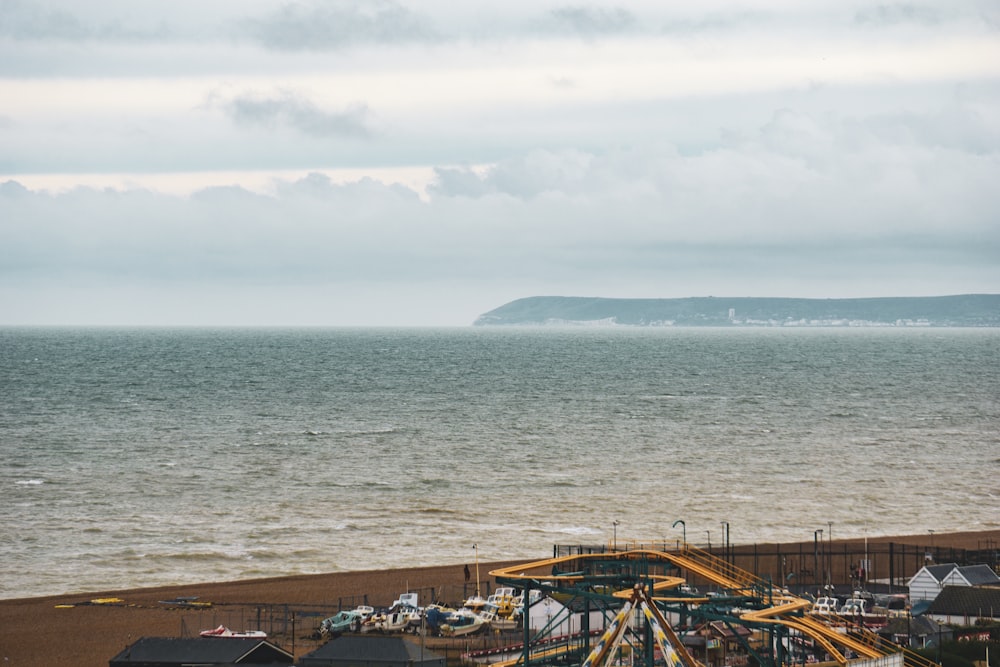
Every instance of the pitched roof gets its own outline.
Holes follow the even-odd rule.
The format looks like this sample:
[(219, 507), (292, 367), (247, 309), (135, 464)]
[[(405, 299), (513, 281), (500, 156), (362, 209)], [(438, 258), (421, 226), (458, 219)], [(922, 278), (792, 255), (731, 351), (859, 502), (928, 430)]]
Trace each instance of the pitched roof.
[(354, 635), (344, 635), (328, 642), (303, 658), (317, 658), (337, 660), (349, 660), (362, 658), (367, 662), (381, 662), (403, 664), (445, 660), (443, 656), (399, 637), (370, 637)]
[(292, 654), (264, 640), (252, 638), (230, 638), (226, 637), (212, 638), (179, 638), (143, 637), (125, 649), (110, 661), (110, 665), (126, 665), (134, 663), (153, 664), (175, 664), (196, 662), (206, 664), (272, 663), (279, 664), (292, 664), (295, 658)]
[(955, 569), (959, 567), (956, 563), (949, 563), (945, 564), (929, 565), (922, 568), (927, 572), (938, 582), (940, 582), (951, 573)]
[(960, 586), (946, 586), (932, 602), (925, 613), (930, 614), (958, 616), (958, 615), (981, 616), (1000, 618), (1000, 588)]
[(739, 635), (745, 637), (750, 636), (752, 633), (750, 629), (740, 625), (732, 626), (728, 623), (720, 621), (710, 621), (708, 625), (714, 633), (723, 638), (727, 638)]
[[(961, 566), (953, 563), (924, 566), (923, 570), (930, 574), (939, 584), (956, 570), (973, 586), (980, 585), (1000, 585), (1000, 578), (989, 565), (981, 564)], [(915, 579), (917, 574), (911, 580)]]
[(983, 564), (958, 567), (960, 573), (972, 586), (991, 585), (995, 585), (1000, 584), (1000, 577), (992, 569), (989, 565)]
[(876, 631), (879, 635), (889, 637), (894, 635), (927, 636), (938, 634), (940, 625), (932, 619), (925, 616), (916, 616), (914, 617), (896, 617), (890, 618), (886, 626)]

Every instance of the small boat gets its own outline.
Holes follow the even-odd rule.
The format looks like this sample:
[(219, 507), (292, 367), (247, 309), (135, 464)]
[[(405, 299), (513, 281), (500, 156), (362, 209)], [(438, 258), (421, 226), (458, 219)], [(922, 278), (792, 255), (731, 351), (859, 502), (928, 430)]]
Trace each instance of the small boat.
[(267, 639), (267, 634), (261, 630), (253, 631), (235, 632), (223, 625), (221, 625), (216, 628), (209, 630), (204, 630), (199, 633), (201, 637), (212, 638), (246, 638)]
[(457, 612), (454, 608), (447, 607), (437, 604), (430, 604), (424, 610), (424, 619), (427, 629), (433, 633), (440, 633), (440, 627), (448, 623)]
[(465, 609), (459, 609), (447, 619), (447, 621), (439, 626), (440, 633), (444, 636), (467, 636), (478, 632), (489, 625), (478, 613)]
[(512, 609), (510, 614), (506, 615), (500, 613), (500, 608), (496, 605), (492, 603), (488, 603), (478, 612), (478, 616), (493, 628), (497, 630), (513, 630), (518, 628), (519, 609)]
[(341, 611), (334, 615), (322, 621), (320, 628), (321, 634), (330, 635), (334, 635), (349, 631), (354, 632), (359, 632), (363, 621), (362, 614), (355, 610)]
[(413, 631), (411, 628), (411, 621), (415, 613), (419, 623), (420, 614), (414, 610), (406, 609), (390, 609), (372, 615), (361, 623), (361, 632), (404, 632), (408, 630)]
[(463, 605), (463, 608), (475, 612), (479, 611), (487, 604), (488, 600), (477, 594), (466, 599)]
[(506, 617), (511, 615), (517, 607), (523, 604), (523, 598), (517, 595), (514, 588), (510, 587), (498, 587), (487, 599), (487, 605), (494, 605), (498, 616)]

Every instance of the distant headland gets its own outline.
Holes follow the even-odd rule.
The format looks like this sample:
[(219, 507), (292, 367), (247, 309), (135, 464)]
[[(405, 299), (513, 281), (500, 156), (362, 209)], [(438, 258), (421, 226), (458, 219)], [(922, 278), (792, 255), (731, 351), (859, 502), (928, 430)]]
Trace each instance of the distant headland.
[(691, 327), (695, 326), (756, 327), (1000, 327), (1000, 294), (969, 294), (931, 297), (888, 297), (832, 299), (738, 297), (700, 297), (653, 299), (541, 296), (518, 299), (480, 315), (472, 325), (478, 326), (598, 326)]

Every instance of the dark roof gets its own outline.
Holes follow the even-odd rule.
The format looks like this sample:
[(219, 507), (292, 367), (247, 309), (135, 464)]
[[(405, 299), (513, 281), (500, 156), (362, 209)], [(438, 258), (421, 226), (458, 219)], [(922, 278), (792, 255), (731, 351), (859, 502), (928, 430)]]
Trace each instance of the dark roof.
[(264, 664), (292, 664), (295, 658), (292, 654), (264, 640), (251, 638), (177, 638), (143, 637), (110, 660), (110, 667), (133, 664), (154, 665), (171, 665), (196, 662), (202, 664), (216, 664), (220, 665), (239, 664), (245, 665)]
[(1000, 588), (959, 586), (946, 586), (931, 603), (925, 614), (982, 616), (1000, 618)]
[(302, 658), (304, 664), (310, 659), (345, 661), (362, 659), (366, 662), (380, 662), (402, 664), (440, 661), (444, 664), (444, 656), (399, 637), (373, 637), (354, 635), (344, 635), (330, 641)]
[(992, 569), (989, 565), (981, 564), (963, 566), (959, 566), (955, 563), (934, 565), (926, 566), (925, 569), (936, 581), (941, 582), (956, 569), (972, 586), (983, 585), (1000, 584), (1000, 577)]
[(960, 567), (959, 570), (962, 575), (972, 586), (989, 585), (995, 585), (1000, 584), (1000, 577), (987, 564), (977, 564), (968, 566)]
[[(619, 599), (609, 601), (601, 602), (599, 607), (594, 601), (582, 596), (575, 596), (570, 599), (565, 601), (555, 600), (573, 613), (581, 614), (591, 612), (612, 612), (616, 613), (623, 605), (623, 601)], [(539, 604), (546, 598), (542, 598), (531, 605)]]
[(750, 629), (741, 625), (737, 625), (731, 628), (730, 624), (719, 621), (711, 621), (708, 625), (716, 634), (724, 638), (732, 637), (738, 635), (745, 637), (752, 634)]
[(925, 616), (909, 617), (894, 617), (888, 620), (888, 624), (876, 632), (880, 635), (890, 637), (894, 635), (923, 636), (925, 637), (938, 634), (940, 625), (932, 619)]

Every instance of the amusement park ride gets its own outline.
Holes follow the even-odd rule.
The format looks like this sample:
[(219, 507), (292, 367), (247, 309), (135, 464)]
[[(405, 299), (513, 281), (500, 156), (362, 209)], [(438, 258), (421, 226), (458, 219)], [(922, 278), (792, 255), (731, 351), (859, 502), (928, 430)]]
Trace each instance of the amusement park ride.
[[(689, 652), (682, 637), (707, 621), (722, 625), (740, 645), (740, 654), (747, 657), (744, 664), (762, 667), (787, 667), (807, 662), (807, 652), (834, 667), (856, 663), (871, 667), (929, 667), (936, 664), (879, 637), (865, 628), (837, 618), (809, 613), (811, 602), (686, 543), (676, 550), (664, 551), (641, 549), (564, 556), (492, 571), (498, 583), (523, 589), (526, 600), (530, 591), (540, 591), (562, 602), (567, 616), (573, 608), (579, 613), (578, 631), (565, 633), (566, 618), (550, 618), (544, 628), (534, 630), (525, 622), (521, 646), (491, 665), (498, 667), (537, 667), (544, 665), (599, 667), (610, 665), (685, 667), (707, 667)], [(711, 595), (698, 594), (688, 580), (707, 582), (715, 589)], [(589, 628), (595, 614), (605, 619), (600, 628)]]

